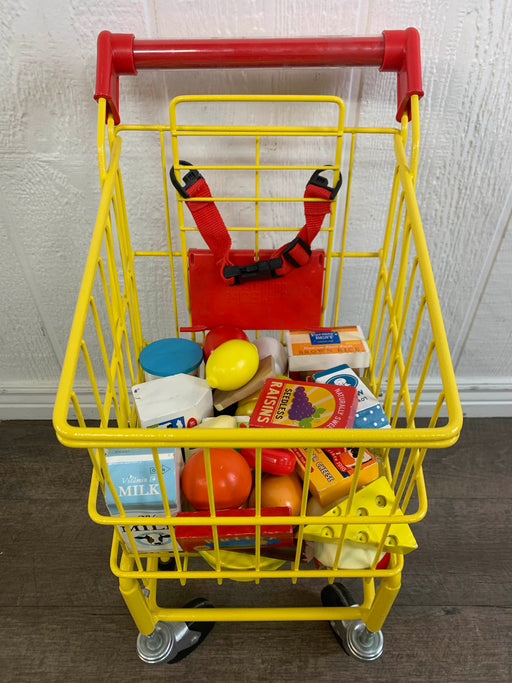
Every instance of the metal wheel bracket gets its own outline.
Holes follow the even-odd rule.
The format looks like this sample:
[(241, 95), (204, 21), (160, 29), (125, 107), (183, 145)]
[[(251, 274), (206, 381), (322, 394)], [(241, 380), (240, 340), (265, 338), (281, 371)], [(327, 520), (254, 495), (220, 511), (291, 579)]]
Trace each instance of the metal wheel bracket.
[[(137, 652), (140, 659), (147, 664), (176, 663), (192, 652), (204, 639), (212, 629), (216, 622), (167, 622), (161, 621), (156, 624), (154, 631), (148, 635), (139, 634), (137, 638)], [(198, 598), (184, 606), (189, 608), (206, 607), (213, 607), (206, 599)]]
[[(330, 620), (329, 624), (337, 640), (347, 654), (361, 661), (374, 661), (380, 657), (384, 648), (384, 640), (382, 631), (373, 632), (368, 629), (361, 619), (355, 620)], [(333, 583), (322, 590), (321, 598), (324, 606), (356, 606), (357, 604), (343, 584), (339, 583)]]

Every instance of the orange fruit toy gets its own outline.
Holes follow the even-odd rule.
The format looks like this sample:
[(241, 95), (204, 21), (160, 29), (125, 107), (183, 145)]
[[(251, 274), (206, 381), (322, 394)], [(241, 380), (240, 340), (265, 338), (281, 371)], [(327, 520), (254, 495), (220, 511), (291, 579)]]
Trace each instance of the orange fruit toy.
[[(303, 490), (301, 480), (295, 472), (288, 475), (277, 475), (267, 474), (263, 476), (261, 484), (261, 503), (262, 507), (277, 507), (286, 506), (290, 508), (292, 516), (299, 515)], [(255, 507), (255, 490), (253, 489), (249, 499), (249, 507)]]
[[(252, 482), (252, 474), (249, 466), (241, 454), (231, 448), (211, 448), (210, 455), (214, 500), (216, 509), (238, 508), (245, 503), (250, 493)], [(186, 498), (193, 507), (198, 510), (209, 510), (209, 505), (206, 472), (203, 448), (195, 452), (186, 462), (181, 475), (181, 488)]]

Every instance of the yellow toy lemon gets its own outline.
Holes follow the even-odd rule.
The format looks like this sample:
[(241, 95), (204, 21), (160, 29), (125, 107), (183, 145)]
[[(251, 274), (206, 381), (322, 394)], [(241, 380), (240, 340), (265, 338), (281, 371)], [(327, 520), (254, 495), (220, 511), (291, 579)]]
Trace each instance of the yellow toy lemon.
[(248, 341), (237, 339), (233, 339), (223, 343), (214, 350), (209, 357), (206, 364), (206, 379), (211, 388), (227, 391), (235, 390), (245, 385), (255, 374), (259, 365), (259, 358), (258, 351), (255, 345)]
[(250, 417), (255, 407), (258, 400), (258, 396), (254, 397), (250, 397), (239, 402), (235, 414), (237, 416), (245, 416)]

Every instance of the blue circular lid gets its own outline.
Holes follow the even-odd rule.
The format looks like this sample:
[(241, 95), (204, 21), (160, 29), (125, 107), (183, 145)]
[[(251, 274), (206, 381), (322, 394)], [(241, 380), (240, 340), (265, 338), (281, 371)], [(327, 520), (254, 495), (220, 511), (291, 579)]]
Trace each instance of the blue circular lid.
[(139, 359), (140, 364), (143, 370), (153, 375), (162, 377), (169, 376), (181, 373), (187, 374), (193, 372), (199, 365), (203, 357), (202, 349), (200, 345), (188, 339), (176, 338), (168, 338), (155, 341), (144, 348), (140, 354)]

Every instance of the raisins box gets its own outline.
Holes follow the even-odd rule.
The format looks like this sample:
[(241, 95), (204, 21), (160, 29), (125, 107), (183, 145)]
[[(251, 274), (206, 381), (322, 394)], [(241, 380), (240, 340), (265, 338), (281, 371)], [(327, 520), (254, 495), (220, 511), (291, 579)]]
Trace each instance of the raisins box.
[(312, 428), (316, 427), (331, 428), (352, 428), (358, 404), (357, 392), (355, 388), (348, 386), (326, 385), (282, 379), (272, 379), (266, 380), (248, 424), (252, 427), (287, 427)]

